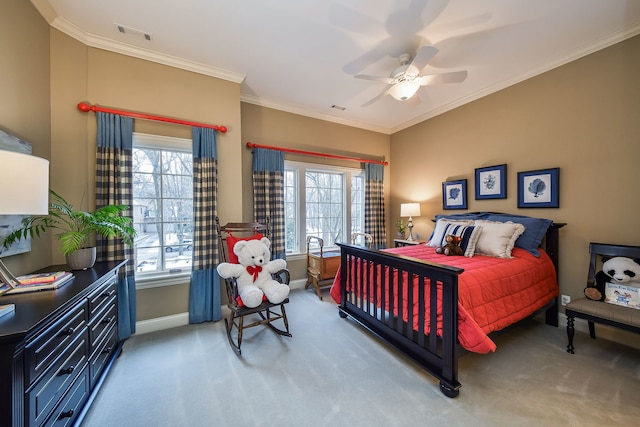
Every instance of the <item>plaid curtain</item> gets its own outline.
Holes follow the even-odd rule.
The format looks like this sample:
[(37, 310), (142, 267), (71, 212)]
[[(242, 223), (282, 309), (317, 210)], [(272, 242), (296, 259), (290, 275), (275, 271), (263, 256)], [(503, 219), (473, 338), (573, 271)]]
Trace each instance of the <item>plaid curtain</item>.
[[(132, 169), (133, 119), (115, 114), (97, 112), (96, 182), (96, 209), (108, 205), (127, 205), (131, 208), (121, 214), (133, 218)], [(127, 259), (125, 266), (121, 269), (118, 284), (118, 315), (119, 337), (122, 341), (135, 333), (136, 317), (135, 265), (133, 247), (127, 246), (118, 239), (108, 239), (97, 236), (97, 261), (109, 261)]]
[(193, 194), (194, 216), (193, 264), (191, 278), (189, 300), (189, 323), (196, 323), (221, 320), (222, 315), (221, 309), (220, 282), (219, 277), (215, 267), (219, 264), (220, 258), (215, 220), (217, 213), (217, 152), (216, 133), (213, 129), (194, 127), (192, 131), (193, 139)]
[(381, 249), (386, 247), (386, 232), (385, 219), (384, 196), (384, 165), (379, 164), (365, 163), (365, 232), (371, 235), (373, 239), (372, 247), (376, 249)]
[(284, 212), (284, 155), (283, 151), (258, 148), (253, 149), (253, 179), (254, 201), (254, 216), (256, 223), (269, 224), (272, 258), (286, 259)]

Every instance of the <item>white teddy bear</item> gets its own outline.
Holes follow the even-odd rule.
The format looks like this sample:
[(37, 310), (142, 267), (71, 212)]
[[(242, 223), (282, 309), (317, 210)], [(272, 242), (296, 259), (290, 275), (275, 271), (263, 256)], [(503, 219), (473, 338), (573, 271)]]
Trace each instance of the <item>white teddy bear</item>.
[(273, 279), (272, 274), (286, 268), (286, 261), (281, 259), (270, 260), (270, 240), (265, 237), (259, 240), (240, 240), (234, 246), (233, 251), (237, 256), (240, 264), (222, 263), (216, 268), (222, 278), (237, 278), (238, 293), (245, 306), (251, 308), (259, 306), (263, 300), (264, 294), (271, 303), (279, 303), (285, 300), (289, 294), (290, 290), (289, 286)]

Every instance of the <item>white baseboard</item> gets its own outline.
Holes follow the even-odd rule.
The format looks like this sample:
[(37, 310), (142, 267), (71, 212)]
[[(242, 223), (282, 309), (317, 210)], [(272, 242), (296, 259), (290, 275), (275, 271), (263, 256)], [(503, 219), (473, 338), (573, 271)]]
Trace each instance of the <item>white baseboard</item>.
[(189, 314), (186, 312), (173, 315), (140, 321), (136, 322), (136, 335), (148, 333), (190, 324), (189, 323)]
[(296, 280), (292, 280), (289, 285), (292, 290), (297, 289), (304, 289), (305, 286), (307, 282), (307, 279), (298, 279)]

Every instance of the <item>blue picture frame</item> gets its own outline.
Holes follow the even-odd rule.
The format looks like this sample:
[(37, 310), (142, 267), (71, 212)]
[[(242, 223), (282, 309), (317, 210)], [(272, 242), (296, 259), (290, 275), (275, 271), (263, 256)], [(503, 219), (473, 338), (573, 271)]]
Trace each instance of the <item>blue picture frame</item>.
[(507, 164), (502, 164), (493, 166), (480, 168), (475, 169), (475, 200), (488, 199), (502, 199), (507, 197)]
[(467, 209), (467, 182), (466, 178), (461, 180), (442, 182), (442, 191), (443, 209), (447, 210), (462, 209)]
[(550, 169), (534, 170), (532, 171), (518, 172), (518, 208), (559, 208), (559, 168), (552, 168)]

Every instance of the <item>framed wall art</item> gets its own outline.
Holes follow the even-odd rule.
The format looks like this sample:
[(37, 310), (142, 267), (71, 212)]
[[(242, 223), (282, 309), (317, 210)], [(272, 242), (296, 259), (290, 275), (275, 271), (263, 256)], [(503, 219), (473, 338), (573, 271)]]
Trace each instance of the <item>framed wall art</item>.
[(507, 168), (506, 164), (480, 168), (475, 169), (475, 200), (486, 199), (496, 199), (507, 198), (506, 194), (507, 177), (506, 172)]
[(559, 168), (546, 169), (522, 172), (518, 172), (518, 208), (559, 208)]
[(467, 179), (452, 181), (442, 183), (443, 209), (447, 210), (454, 209), (467, 209)]

